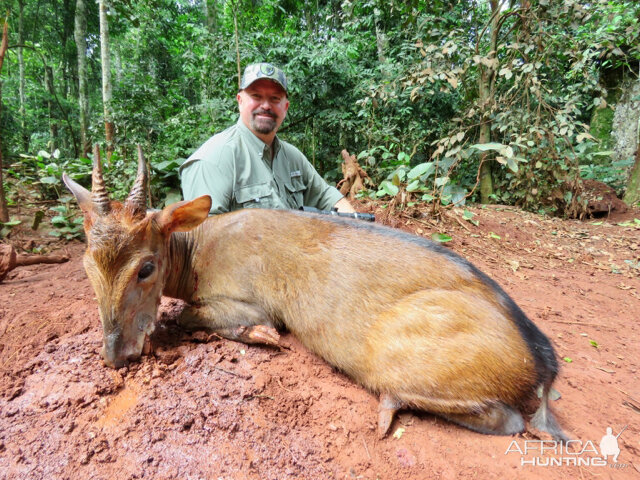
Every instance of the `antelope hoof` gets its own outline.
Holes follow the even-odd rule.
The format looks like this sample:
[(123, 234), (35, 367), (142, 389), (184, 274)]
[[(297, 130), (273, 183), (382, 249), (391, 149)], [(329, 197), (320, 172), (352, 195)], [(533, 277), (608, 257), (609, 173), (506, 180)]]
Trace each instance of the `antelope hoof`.
[(261, 343), (274, 346), (278, 346), (280, 337), (279, 333), (272, 327), (264, 325), (257, 325), (250, 328), (248, 333), (248, 337), (251, 342), (257, 343)]
[(142, 355), (149, 355), (152, 351), (152, 346), (150, 338), (148, 335), (145, 335), (144, 342), (143, 341)]

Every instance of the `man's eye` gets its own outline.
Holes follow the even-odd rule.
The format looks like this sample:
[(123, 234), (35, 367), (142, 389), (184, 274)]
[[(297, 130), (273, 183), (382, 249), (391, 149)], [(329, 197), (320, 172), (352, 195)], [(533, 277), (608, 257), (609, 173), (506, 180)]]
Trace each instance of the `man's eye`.
[(155, 269), (155, 265), (151, 262), (146, 262), (141, 268), (138, 273), (138, 279), (139, 281), (143, 280), (147, 278), (153, 273)]

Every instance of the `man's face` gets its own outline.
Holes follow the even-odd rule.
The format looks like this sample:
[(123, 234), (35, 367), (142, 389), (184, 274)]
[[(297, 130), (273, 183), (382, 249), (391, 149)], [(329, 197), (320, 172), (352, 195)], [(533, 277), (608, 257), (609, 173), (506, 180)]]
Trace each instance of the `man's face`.
[(237, 94), (237, 98), (239, 106), (240, 115), (243, 122), (251, 131), (259, 136), (275, 133), (284, 120), (289, 104), (285, 91), (276, 83), (267, 79), (259, 79)]

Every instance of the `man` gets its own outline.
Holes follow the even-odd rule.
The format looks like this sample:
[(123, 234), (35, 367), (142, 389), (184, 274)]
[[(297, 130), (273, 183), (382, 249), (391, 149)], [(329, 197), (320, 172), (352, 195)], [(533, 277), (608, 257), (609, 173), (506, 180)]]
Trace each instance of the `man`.
[(298, 149), (290, 144), (279, 139), (276, 134), (286, 115), (289, 106), (286, 77), (281, 70), (268, 63), (260, 63), (246, 66), (237, 97), (240, 116), (237, 124), (212, 137), (187, 159), (180, 168), (182, 190), (186, 201), (208, 193), (213, 201), (210, 213), (218, 214), (243, 208), (264, 208), (297, 209), (305, 205), (327, 211), (335, 207), (340, 211), (349, 212), (355, 211), (338, 190), (328, 185)]

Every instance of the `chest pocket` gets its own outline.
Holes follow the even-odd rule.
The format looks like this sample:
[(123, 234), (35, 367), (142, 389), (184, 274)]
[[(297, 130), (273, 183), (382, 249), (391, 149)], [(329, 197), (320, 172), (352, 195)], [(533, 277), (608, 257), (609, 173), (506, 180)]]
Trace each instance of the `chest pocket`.
[(284, 183), (285, 187), (287, 191), (287, 202), (290, 208), (297, 209), (303, 206), (304, 202), (304, 192), (306, 188), (303, 182), (300, 177), (293, 177)]
[(239, 188), (236, 192), (235, 197), (236, 202), (239, 208), (277, 208), (273, 198), (273, 192), (269, 183), (263, 183), (261, 184), (256, 184)]

